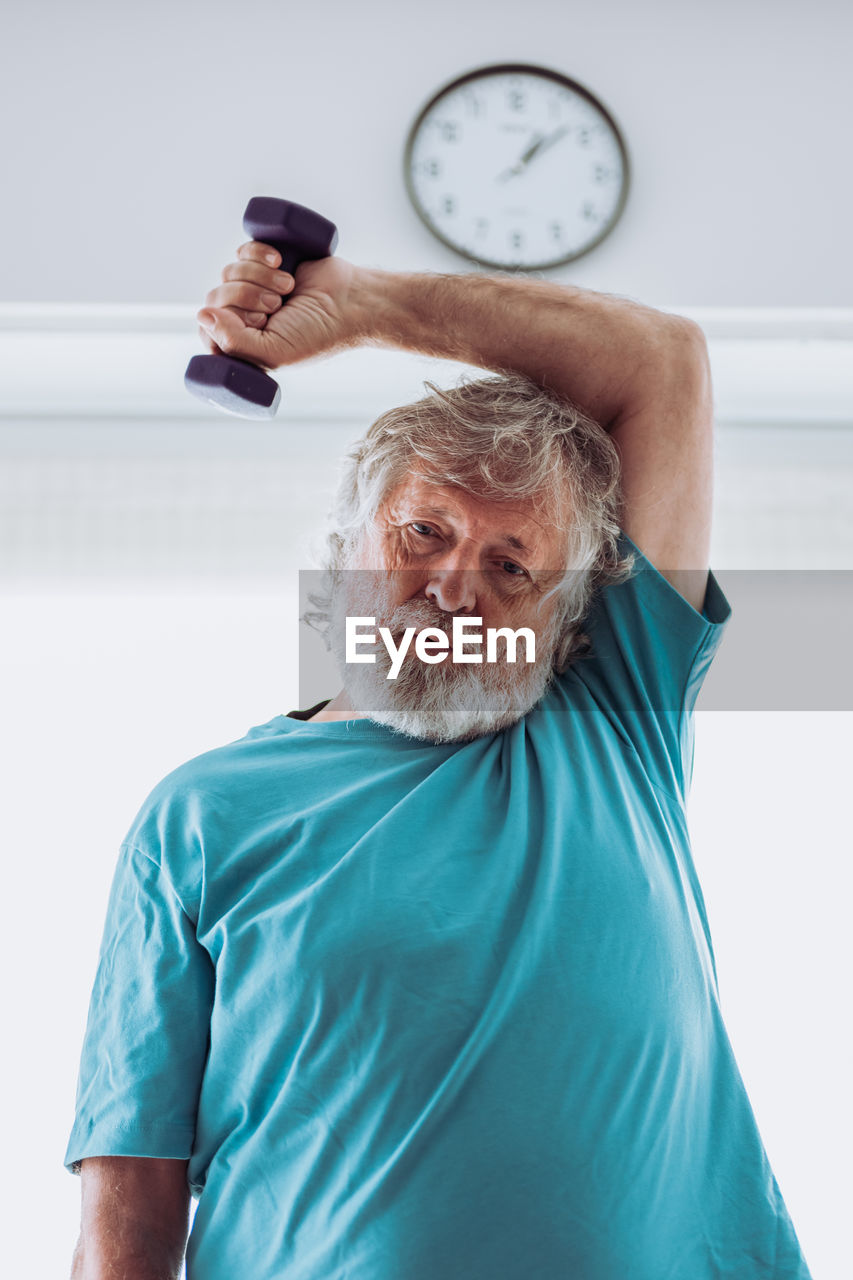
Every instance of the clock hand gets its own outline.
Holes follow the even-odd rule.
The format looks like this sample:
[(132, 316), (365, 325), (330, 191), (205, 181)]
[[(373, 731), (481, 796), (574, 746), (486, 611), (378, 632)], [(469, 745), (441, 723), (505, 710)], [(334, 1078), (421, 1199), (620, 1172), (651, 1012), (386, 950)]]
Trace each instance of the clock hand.
[(551, 147), (569, 132), (569, 126), (563, 124), (550, 135), (544, 138), (537, 144), (529, 158), (536, 154), (540, 154)]
[(505, 181), (514, 176), (521, 174), (527, 166), (530, 160), (537, 152), (545, 140), (545, 135), (537, 132), (531, 144), (515, 164), (498, 175), (496, 181)]
[(549, 135), (536, 134), (533, 142), (523, 154), (515, 165), (508, 169), (498, 176), (498, 181), (504, 181), (513, 176), (520, 175), (533, 159), (560, 141), (569, 131), (569, 126), (563, 124)]
[(537, 134), (532, 144), (519, 159), (519, 165), (526, 167), (538, 152), (547, 142), (546, 136), (542, 134)]

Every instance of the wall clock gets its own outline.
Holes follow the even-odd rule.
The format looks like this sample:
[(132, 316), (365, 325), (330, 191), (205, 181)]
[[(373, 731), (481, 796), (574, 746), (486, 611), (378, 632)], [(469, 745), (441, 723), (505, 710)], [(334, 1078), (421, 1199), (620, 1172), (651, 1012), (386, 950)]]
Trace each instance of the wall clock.
[(424, 107), (411, 128), (405, 149), (404, 170), (408, 193), (420, 218), (440, 241), (463, 256), (484, 266), (533, 271), (559, 266), (585, 255), (608, 235), (618, 221), (626, 202), (630, 167), (626, 147), (616, 122), (602, 103), (586, 88), (558, 72), (527, 64), (503, 64), (478, 68), (442, 87)]

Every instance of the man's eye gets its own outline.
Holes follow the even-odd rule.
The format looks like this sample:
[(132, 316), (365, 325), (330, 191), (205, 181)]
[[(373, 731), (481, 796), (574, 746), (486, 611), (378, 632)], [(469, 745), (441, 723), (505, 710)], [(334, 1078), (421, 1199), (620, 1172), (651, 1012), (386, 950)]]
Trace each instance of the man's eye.
[(415, 522), (413, 522), (410, 526), (414, 531), (417, 534), (421, 536), (432, 536), (434, 531), (429, 526)]
[(508, 571), (510, 576), (524, 576), (527, 572), (521, 567), (513, 562), (505, 561), (502, 564), (502, 568)]

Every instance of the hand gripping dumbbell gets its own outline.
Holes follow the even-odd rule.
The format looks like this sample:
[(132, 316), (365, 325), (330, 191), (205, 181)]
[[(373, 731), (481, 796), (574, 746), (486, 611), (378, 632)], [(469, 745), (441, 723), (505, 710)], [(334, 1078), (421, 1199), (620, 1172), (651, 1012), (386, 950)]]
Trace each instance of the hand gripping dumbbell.
[[(293, 274), (301, 262), (329, 257), (337, 247), (338, 233), (334, 224), (314, 211), (293, 202), (269, 197), (255, 197), (248, 202), (243, 219), (243, 229), (251, 239), (270, 245), (281, 254), (281, 271)], [(185, 373), (185, 385), (191, 393), (237, 416), (262, 419), (274, 417), (280, 401), (280, 387), (272, 377), (250, 362), (237, 357), (209, 354), (192, 356)]]

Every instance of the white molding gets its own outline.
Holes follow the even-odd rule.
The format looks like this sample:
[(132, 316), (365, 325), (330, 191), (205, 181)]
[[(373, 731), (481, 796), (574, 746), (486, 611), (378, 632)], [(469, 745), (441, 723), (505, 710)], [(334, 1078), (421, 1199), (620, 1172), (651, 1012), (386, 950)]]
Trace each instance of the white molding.
[[(0, 303), (0, 418), (70, 417), (212, 418), (220, 416), (186, 393), (182, 373), (189, 358), (200, 350), (193, 306), (182, 304)], [(706, 333), (712, 362), (717, 422), (853, 426), (853, 308), (706, 308), (685, 306), (664, 308), (695, 320)], [(366, 423), (391, 405), (420, 397), (425, 377), (445, 384), (454, 382), (466, 366), (397, 352), (364, 349), (287, 368), (278, 374), (285, 392), (278, 419)]]
[[(182, 303), (166, 304), (55, 302), (0, 302), (0, 331), (61, 330), (76, 332), (159, 332), (179, 334), (195, 333), (197, 307)], [(775, 339), (780, 338), (853, 340), (853, 307), (802, 307), (776, 308), (665, 306), (658, 309), (688, 317), (700, 325), (709, 339)]]
[(182, 334), (195, 331), (195, 313), (198, 309), (185, 304), (79, 303), (20, 302), (16, 303), (0, 303), (0, 331), (56, 331), (99, 333), (104, 332), (160, 332)]

